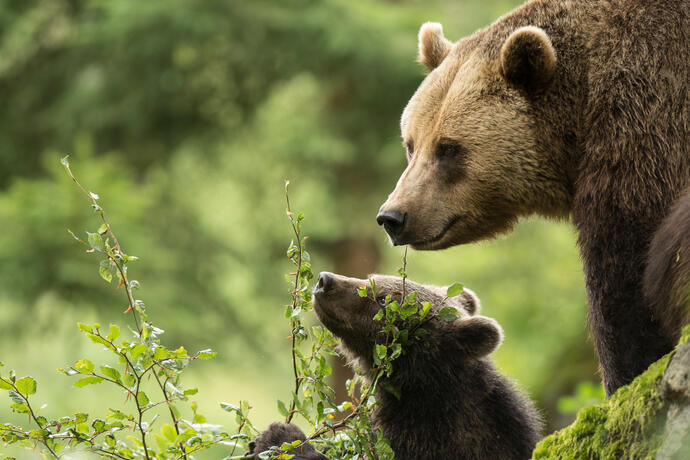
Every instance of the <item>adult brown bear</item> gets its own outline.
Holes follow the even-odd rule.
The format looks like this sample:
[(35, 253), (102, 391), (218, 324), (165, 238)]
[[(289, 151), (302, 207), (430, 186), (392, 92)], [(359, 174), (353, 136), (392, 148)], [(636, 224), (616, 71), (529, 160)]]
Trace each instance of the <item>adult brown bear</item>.
[[(607, 394), (630, 381), (675, 345), (677, 334), (662, 325), (669, 309), (652, 305), (643, 294), (643, 276), (650, 241), (672, 205), (690, 201), (690, 193), (682, 191), (690, 185), (690, 1), (597, 0), (573, 1), (532, 0), (477, 33), (454, 44), (444, 38), (439, 24), (425, 23), (419, 34), (420, 60), (430, 71), (404, 111), (400, 125), (409, 163), (378, 216), (394, 244), (408, 244), (417, 249), (434, 250), (484, 239), (509, 230), (521, 215), (539, 214), (548, 217), (571, 218), (578, 229), (589, 303), (589, 315)], [(690, 230), (690, 225), (682, 220), (679, 231)]]

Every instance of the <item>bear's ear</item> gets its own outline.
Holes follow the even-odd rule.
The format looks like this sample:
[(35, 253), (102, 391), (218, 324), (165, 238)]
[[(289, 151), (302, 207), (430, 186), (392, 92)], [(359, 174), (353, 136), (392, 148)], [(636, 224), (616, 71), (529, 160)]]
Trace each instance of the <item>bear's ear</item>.
[(467, 319), (459, 319), (453, 322), (455, 339), (459, 347), (461, 353), (470, 358), (480, 358), (488, 355), (497, 349), (503, 340), (503, 334), (502, 329), (496, 321), (490, 318), (482, 316), (474, 316)]
[(501, 70), (507, 81), (531, 91), (544, 87), (551, 81), (556, 69), (556, 55), (550, 39), (543, 29), (532, 26), (525, 26), (517, 29), (507, 38), (501, 49)]
[(448, 54), (453, 44), (444, 37), (441, 24), (437, 23), (427, 22), (421, 26), (418, 37), (419, 43), (419, 52), (418, 61), (424, 65), (430, 71), (438, 67)]

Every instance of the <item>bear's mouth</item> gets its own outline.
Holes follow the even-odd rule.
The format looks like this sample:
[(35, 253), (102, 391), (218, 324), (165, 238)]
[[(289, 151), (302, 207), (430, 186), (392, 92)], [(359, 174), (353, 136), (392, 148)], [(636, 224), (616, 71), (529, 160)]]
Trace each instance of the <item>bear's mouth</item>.
[(434, 244), (442, 240), (451, 228), (461, 220), (462, 215), (454, 215), (448, 220), (440, 232), (435, 236), (431, 238), (424, 240), (420, 240), (413, 242), (407, 243), (415, 249), (431, 249)]

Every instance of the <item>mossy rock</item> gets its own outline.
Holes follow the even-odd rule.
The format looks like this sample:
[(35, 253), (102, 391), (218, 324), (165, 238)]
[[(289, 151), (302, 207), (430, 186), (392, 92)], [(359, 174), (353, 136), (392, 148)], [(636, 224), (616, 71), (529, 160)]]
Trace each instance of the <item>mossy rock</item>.
[[(690, 325), (684, 329), (677, 348), (652, 365), (629, 385), (622, 387), (602, 404), (586, 407), (580, 410), (573, 424), (544, 438), (536, 447), (532, 455), (535, 460), (552, 460), (556, 459), (573, 460), (668, 459), (688, 459), (690, 421), (687, 416), (690, 412), (690, 376)], [(664, 376), (675, 366), (673, 382)], [(679, 355), (670, 366), (675, 353)]]

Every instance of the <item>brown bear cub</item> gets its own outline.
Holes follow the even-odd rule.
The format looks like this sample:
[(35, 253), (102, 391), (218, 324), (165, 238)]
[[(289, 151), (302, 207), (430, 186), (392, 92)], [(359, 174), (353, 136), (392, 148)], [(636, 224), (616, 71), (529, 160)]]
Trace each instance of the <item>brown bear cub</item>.
[[(690, 184), (690, 33), (690, 0), (531, 0), (470, 36), (453, 43), (444, 37), (440, 24), (426, 23), (419, 32), (419, 59), (429, 72), (401, 115), (401, 132), (408, 165), (376, 218), (395, 244), (426, 250), (436, 250), (490, 238), (510, 230), (521, 217), (535, 214), (556, 219), (571, 219), (578, 231), (589, 305), (589, 319), (601, 364), (602, 375), (608, 395), (627, 383), (677, 345), (679, 317), (683, 316), (674, 303), (662, 305), (642, 289), (650, 241), (673, 207), (689, 201), (681, 196)], [(663, 234), (679, 242), (688, 217), (675, 232), (668, 226)], [(666, 274), (685, 276), (678, 266)], [(663, 275), (668, 265), (649, 272)], [(659, 283), (676, 284), (671, 278)]]
[[(444, 288), (414, 283), (407, 280), (405, 287), (406, 292), (416, 291), (418, 302), (430, 301), (432, 313), (444, 306), (455, 306), (459, 312), (458, 318), (449, 323), (432, 316), (423, 326), (429, 333), (425, 341), (409, 344), (404, 354), (395, 360), (391, 383), (400, 390), (400, 399), (382, 389), (378, 394), (380, 404), (376, 407), (372, 420), (375, 427), (381, 427), (398, 460), (507, 459), (528, 459), (540, 435), (540, 417), (529, 399), (520, 392), (512, 382), (498, 372), (488, 357), (502, 342), (502, 329), (493, 319), (477, 315), (480, 303), (471, 291), (466, 290), (457, 297), (448, 299)], [(314, 308), (320, 320), (341, 342), (341, 351), (360, 372), (366, 373), (372, 366), (374, 345), (383, 341), (382, 322), (373, 319), (388, 295), (400, 302), (402, 295), (402, 278), (374, 274), (377, 298), (358, 296), (358, 286), (369, 285), (369, 281), (324, 272), (320, 274), (314, 294)], [(253, 452), (305, 437), (294, 425), (272, 424), (256, 441)], [(298, 458), (310, 459), (325, 458), (313, 450)]]

